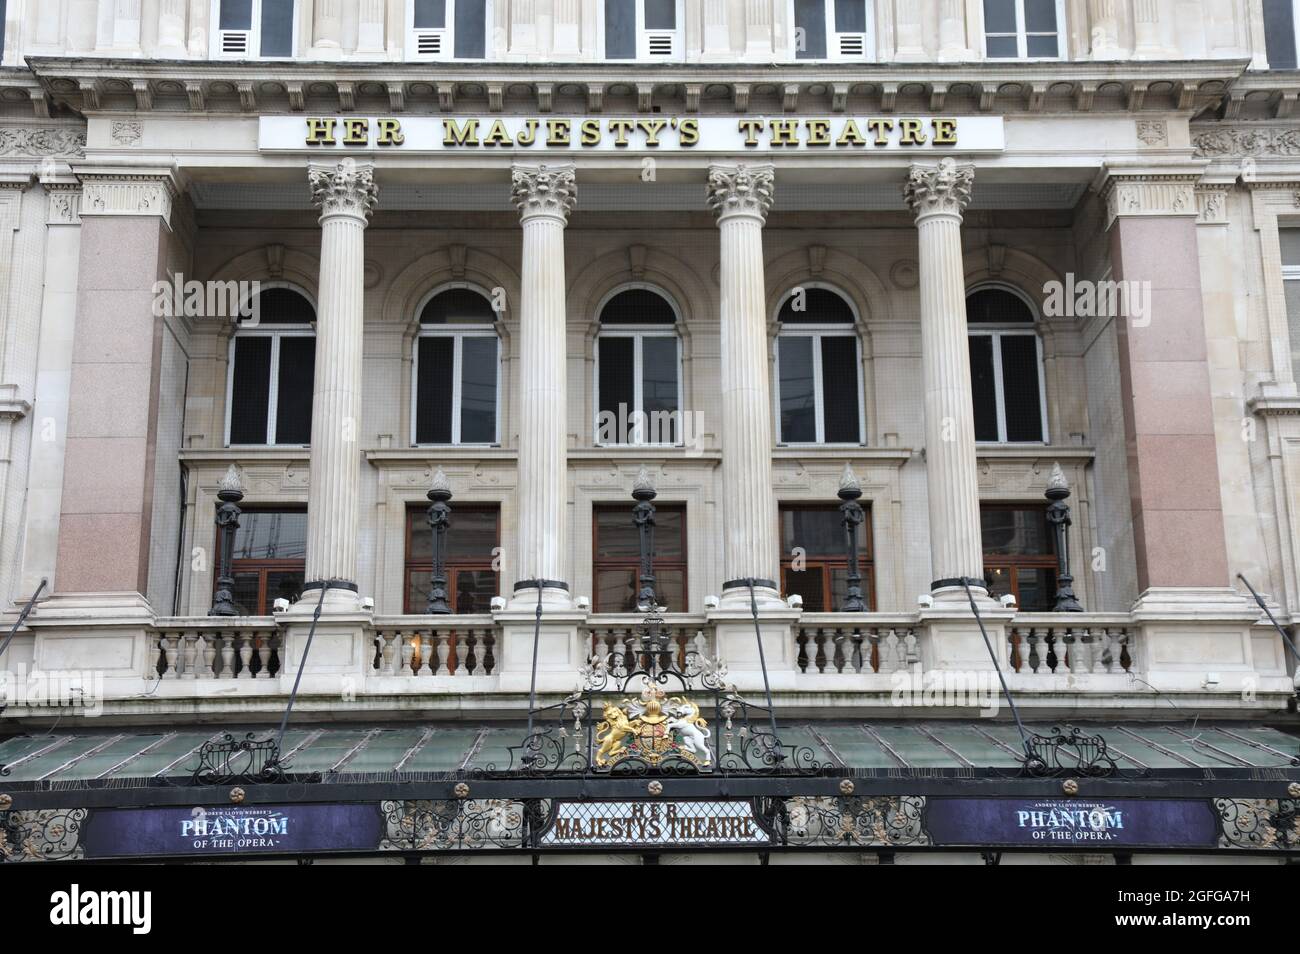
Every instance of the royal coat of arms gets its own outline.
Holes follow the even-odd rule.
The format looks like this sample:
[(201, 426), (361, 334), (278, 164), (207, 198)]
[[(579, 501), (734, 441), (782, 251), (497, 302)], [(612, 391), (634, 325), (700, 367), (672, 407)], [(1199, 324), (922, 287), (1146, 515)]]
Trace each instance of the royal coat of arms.
[(701, 717), (699, 707), (684, 696), (667, 697), (663, 689), (647, 683), (640, 696), (608, 704), (603, 709), (603, 720), (597, 725), (595, 738), (599, 746), (594, 759), (598, 768), (609, 768), (625, 759), (634, 758), (654, 767), (667, 759), (680, 758), (702, 768), (711, 768), (713, 757), (709, 744), (707, 721)]

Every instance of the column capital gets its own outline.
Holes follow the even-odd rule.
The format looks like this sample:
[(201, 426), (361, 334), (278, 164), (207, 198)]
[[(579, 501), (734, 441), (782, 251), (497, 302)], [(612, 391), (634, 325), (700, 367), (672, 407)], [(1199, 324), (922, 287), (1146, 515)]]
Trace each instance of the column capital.
[(936, 165), (913, 163), (910, 167), (907, 180), (903, 187), (903, 196), (918, 221), (931, 215), (951, 215), (961, 217), (970, 200), (974, 176), (974, 164), (959, 164), (950, 157), (944, 157)]
[(1197, 216), (1199, 210), (1195, 189), (1208, 163), (1201, 161), (1196, 163), (1160, 164), (1106, 164), (1094, 180), (1093, 186), (1106, 204), (1108, 229), (1120, 217), (1145, 216)]
[(373, 178), (374, 164), (369, 162), (359, 163), (349, 157), (336, 162), (308, 164), (308, 177), (312, 192), (313, 203), (321, 209), (322, 217), (337, 215), (350, 216), (366, 221), (377, 203), (378, 187)]
[(764, 223), (774, 199), (774, 167), (771, 163), (757, 164), (711, 164), (708, 171), (707, 192), (707, 202), (709, 209), (713, 211), (719, 222), (731, 216), (740, 215), (755, 217)]
[(538, 216), (555, 217), (565, 221), (577, 202), (576, 169), (572, 163), (530, 165), (514, 164), (511, 169), (512, 181), (512, 199), (523, 220)]
[(82, 186), (81, 216), (157, 216), (169, 224), (173, 207), (179, 191), (175, 173), (172, 169), (133, 167), (116, 168), (102, 167), (75, 167), (74, 171)]

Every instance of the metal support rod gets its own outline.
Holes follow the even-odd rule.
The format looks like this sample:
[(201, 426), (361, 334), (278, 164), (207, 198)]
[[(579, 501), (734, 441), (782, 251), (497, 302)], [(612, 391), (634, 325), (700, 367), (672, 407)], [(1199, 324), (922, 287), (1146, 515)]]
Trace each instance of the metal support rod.
[(998, 675), (1002, 690), (1011, 711), (1020, 736), (1025, 753), (1027, 758), (1034, 758), (1028, 737), (1006, 682), (995, 652), (984, 625), (976, 603), (971, 592), (969, 582), (963, 577), (962, 584), (996, 671)]
[(282, 742), (292, 710), (296, 700), (303, 672), (305, 670), (317, 623), (321, 615), (324, 599), (333, 581), (326, 580), (321, 582), (321, 594), (314, 612), (303, 652), (295, 678), (293, 687), (280, 724), (272, 757), (273, 763), (279, 763)]
[(47, 583), (47, 579), (43, 577), (32, 595), (24, 606), (10, 631), (0, 645), (0, 658), (4, 654), (15, 635), (33, 608), (36, 601)]
[(535, 611), (535, 624), (530, 683), (529, 705), (527, 731), (526, 738), (531, 738), (533, 734), (534, 714), (536, 707), (536, 684), (540, 635), (540, 628), (542, 617), (542, 605), (544, 581), (539, 579), (535, 581), (538, 591), (538, 599)]
[(754, 621), (758, 652), (764, 685), (766, 703), (769, 715), (770, 727), (774, 743), (778, 746), (774, 754), (777, 761), (784, 761), (785, 755), (781, 745), (776, 724), (773, 702), (765, 659), (755, 593), (755, 578), (746, 578), (744, 581), (748, 587), (751, 599), (751, 613)]
[(1281, 637), (1295, 662), (1300, 668), (1300, 652), (1288, 634), (1275, 618), (1260, 595), (1243, 575), (1238, 573), (1237, 578), (1241, 580), (1250, 592), (1258, 605), (1268, 617), (1270, 621)]

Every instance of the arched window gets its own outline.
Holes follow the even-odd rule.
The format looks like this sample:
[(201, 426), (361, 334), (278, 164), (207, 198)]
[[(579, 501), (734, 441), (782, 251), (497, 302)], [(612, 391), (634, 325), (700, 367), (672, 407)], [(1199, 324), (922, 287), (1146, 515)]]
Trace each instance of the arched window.
[(419, 310), (420, 329), (415, 343), (412, 398), (413, 442), (417, 444), (495, 444), (498, 440), (499, 339), (495, 326), (498, 316), (489, 297), (481, 290), (462, 282), (439, 289), (428, 298)]
[(627, 286), (610, 296), (599, 310), (599, 332), (596, 351), (596, 443), (601, 444), (676, 444), (681, 438), (677, 419), (682, 404), (679, 341), (676, 328), (678, 316), (674, 305), (661, 293), (648, 286)]
[(1036, 331), (1034, 311), (1028, 302), (1016, 292), (1001, 286), (986, 286), (969, 292), (967, 302), (970, 358), (976, 441), (985, 442), (1047, 442), (1045, 399), (1041, 369), (1041, 343)]
[(855, 330), (855, 313), (847, 301), (835, 290), (810, 284), (793, 289), (783, 300), (778, 313), (777, 367), (778, 439), (783, 444), (823, 443), (860, 444), (866, 440), (861, 402), (859, 342)]
[(305, 445), (310, 443), (315, 346), (314, 331), (315, 307), (301, 291), (284, 284), (263, 284), (253, 305), (253, 318), (239, 326), (230, 343), (226, 431), (228, 445)]

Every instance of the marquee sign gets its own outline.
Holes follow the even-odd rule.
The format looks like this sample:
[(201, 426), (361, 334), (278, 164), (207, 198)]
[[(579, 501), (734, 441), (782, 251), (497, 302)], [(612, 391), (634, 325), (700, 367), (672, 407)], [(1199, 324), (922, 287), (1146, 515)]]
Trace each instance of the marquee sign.
[(695, 152), (741, 154), (824, 153), (849, 156), (882, 152), (991, 153), (1006, 148), (1002, 117), (880, 116), (786, 117), (739, 116), (543, 117), (466, 116), (402, 117), (319, 116), (262, 116), (259, 121), (259, 149), (264, 152), (370, 153), (450, 153), (476, 155), (492, 153), (540, 153)]
[(542, 846), (561, 847), (621, 846), (628, 847), (744, 845), (760, 846), (770, 844), (770, 834), (758, 824), (751, 801), (641, 801), (614, 802), (561, 802), (557, 807), (554, 822), (541, 839)]

